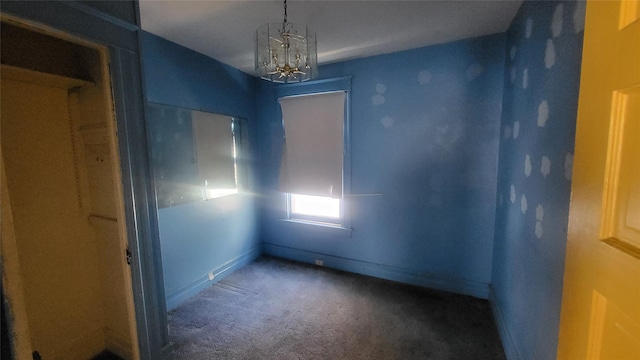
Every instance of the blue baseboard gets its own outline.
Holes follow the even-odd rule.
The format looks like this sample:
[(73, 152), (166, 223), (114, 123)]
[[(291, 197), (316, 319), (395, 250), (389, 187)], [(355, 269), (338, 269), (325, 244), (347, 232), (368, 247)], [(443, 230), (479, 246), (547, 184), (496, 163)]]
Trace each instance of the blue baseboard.
[(183, 302), (205, 289), (211, 286), (242, 267), (258, 258), (262, 252), (262, 246), (258, 246), (234, 258), (227, 261), (211, 270), (214, 275), (214, 279), (210, 281), (208, 273), (204, 274), (192, 282), (180, 288), (166, 296), (166, 303), (167, 311), (174, 309)]
[(487, 299), (489, 294), (489, 284), (459, 279), (445, 277), (435, 274), (431, 274), (417, 273), (412, 270), (339, 257), (281, 246), (272, 244), (264, 243), (263, 245), (265, 254), (306, 263), (314, 264), (316, 260), (322, 260), (325, 267), (356, 273), (399, 282), (429, 288)]
[(497, 324), (498, 330), (502, 343), (507, 360), (520, 360), (521, 358), (518, 352), (508, 327), (500, 310), (493, 288), (490, 288), (489, 295), (489, 300), (493, 314)]

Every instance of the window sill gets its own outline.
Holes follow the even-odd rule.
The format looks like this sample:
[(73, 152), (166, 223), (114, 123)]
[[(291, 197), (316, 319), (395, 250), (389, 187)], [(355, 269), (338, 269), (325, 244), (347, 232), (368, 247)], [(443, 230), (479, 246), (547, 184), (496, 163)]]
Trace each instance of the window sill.
[(293, 219), (279, 219), (285, 229), (303, 232), (310, 232), (324, 236), (344, 238), (351, 238), (352, 230), (351, 228), (346, 228), (339, 225), (309, 221)]

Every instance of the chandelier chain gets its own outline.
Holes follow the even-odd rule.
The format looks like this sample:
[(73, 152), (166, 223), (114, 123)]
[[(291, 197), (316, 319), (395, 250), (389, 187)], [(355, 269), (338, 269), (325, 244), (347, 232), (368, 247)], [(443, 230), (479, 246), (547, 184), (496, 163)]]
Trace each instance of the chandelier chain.
[(284, 16), (283, 27), (286, 23), (287, 25), (287, 0), (284, 0)]

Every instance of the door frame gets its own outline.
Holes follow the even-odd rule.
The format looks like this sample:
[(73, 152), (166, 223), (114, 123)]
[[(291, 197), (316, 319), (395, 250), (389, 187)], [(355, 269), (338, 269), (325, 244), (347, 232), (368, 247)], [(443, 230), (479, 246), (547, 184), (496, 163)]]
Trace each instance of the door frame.
[(162, 349), (168, 344), (168, 333), (155, 194), (146, 138), (141, 67), (139, 52), (139, 14), (137, 2), (132, 1), (137, 16), (137, 24), (128, 23), (78, 2), (45, 1), (41, 2), (19, 1), (2, 2), (1, 19), (72, 38), (78, 38), (105, 46), (109, 54), (111, 81), (117, 129), (125, 220), (128, 245), (131, 252), (131, 275), (140, 359), (156, 360), (162, 358)]

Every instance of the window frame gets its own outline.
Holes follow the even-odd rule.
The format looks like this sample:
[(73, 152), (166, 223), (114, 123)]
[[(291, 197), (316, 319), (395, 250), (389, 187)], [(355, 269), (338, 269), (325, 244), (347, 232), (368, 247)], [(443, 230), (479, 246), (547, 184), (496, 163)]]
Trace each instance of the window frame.
[[(284, 97), (310, 95), (341, 91), (345, 91), (345, 103), (343, 129), (343, 158), (342, 181), (343, 195), (340, 202), (340, 219), (296, 214), (294, 217), (291, 212), (291, 194), (282, 192), (282, 220), (288, 223), (293, 223), (303, 226), (305, 230), (314, 229), (321, 231), (329, 230), (332, 235), (351, 237), (351, 223), (350, 204), (348, 200), (351, 189), (351, 135), (350, 131), (351, 125), (351, 84), (352, 76), (344, 77), (281, 85), (276, 88), (276, 101)], [(278, 103), (276, 116), (282, 121), (283, 140), (284, 142), (284, 121), (281, 108)]]

